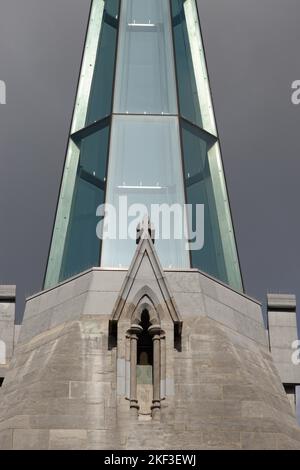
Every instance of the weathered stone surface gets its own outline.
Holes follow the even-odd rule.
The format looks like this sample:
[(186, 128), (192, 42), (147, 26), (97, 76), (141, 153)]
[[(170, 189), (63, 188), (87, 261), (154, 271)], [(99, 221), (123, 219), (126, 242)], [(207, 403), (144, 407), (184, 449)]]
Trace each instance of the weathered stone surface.
[(13, 433), (13, 449), (18, 450), (29, 450), (33, 449), (47, 450), (49, 447), (49, 431), (42, 429), (15, 429)]
[(248, 432), (241, 432), (241, 446), (243, 450), (277, 450), (277, 444), (278, 436), (276, 433)]
[[(27, 304), (22, 333), (0, 394), (0, 448), (29, 449), (246, 449), (300, 448), (300, 432), (266, 343), (263, 322), (258, 316), (259, 308), (258, 304), (194, 270), (187, 272), (167, 271), (165, 280), (157, 267), (151, 272), (151, 264), (145, 263), (125, 281), (126, 272), (93, 270), (43, 294), (33, 297)], [(161, 403), (160, 420), (142, 421), (132, 417), (126, 393), (130, 366), (125, 342), (126, 322), (118, 324), (119, 343), (117, 349), (109, 336), (109, 321), (114, 307), (112, 299), (117, 299), (123, 284), (123, 292), (130, 306), (145, 282), (155, 294), (166, 338), (165, 351), (166, 356), (165, 398)], [(180, 348), (174, 348), (174, 330), (167, 321), (170, 305), (181, 314), (183, 322)]]
[(12, 429), (6, 429), (2, 431), (0, 429), (0, 449), (3, 450), (8, 450), (12, 449), (13, 446), (12, 439), (13, 432)]
[(0, 300), (4, 300), (8, 299), (15, 300), (16, 294), (16, 286), (14, 285), (0, 285)]
[(15, 298), (16, 290), (15, 286), (6, 286), (0, 285), (0, 379), (5, 377), (11, 360), (19, 331), (15, 324)]
[(50, 440), (49, 448), (52, 450), (68, 450), (73, 449), (77, 450), (86, 449), (87, 445), (87, 430), (74, 429), (68, 430), (70, 429), (50, 429), (50, 435), (49, 442)]
[(273, 359), (280, 376), (283, 383), (295, 385), (300, 384), (300, 365), (293, 362), (292, 358), (297, 355), (298, 343), (297, 345), (298, 335), (296, 308), (296, 300), (294, 295), (272, 294), (268, 294), (268, 312), (269, 332), (270, 346)]
[(287, 393), (293, 412), (297, 412), (298, 420), (300, 424), (299, 397), (297, 397), (297, 389), (300, 384), (299, 346), (299, 336), (296, 311), (296, 298), (294, 295), (280, 294), (268, 294), (268, 313), (269, 335), (269, 340), (272, 357), (276, 368)]

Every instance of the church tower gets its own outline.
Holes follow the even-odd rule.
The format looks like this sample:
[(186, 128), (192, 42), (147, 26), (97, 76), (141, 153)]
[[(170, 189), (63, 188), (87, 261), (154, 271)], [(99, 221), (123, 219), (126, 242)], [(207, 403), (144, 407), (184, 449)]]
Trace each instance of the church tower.
[[(288, 303), (289, 318), (285, 319), (284, 361), (288, 360), (288, 339), (294, 334), (296, 319), (294, 299), (274, 296), (269, 299), (271, 335), (267, 334), (260, 304), (244, 294), (234, 235), (201, 35), (196, 0), (92, 0), (90, 16), (43, 291), (27, 299), (21, 332), (0, 391), (0, 449), (283, 449), (300, 447), (300, 431), (295, 418), (295, 384), (300, 383), (299, 367), (278, 361), (283, 376), (287, 377), (291, 399), (287, 397), (270, 352), (271, 342), (279, 356), (282, 343), (278, 338), (278, 330)], [(162, 237), (160, 222), (167, 219), (166, 207), (173, 210), (168, 220), (176, 229), (171, 237)], [(153, 205), (163, 207), (163, 212), (153, 217)]]

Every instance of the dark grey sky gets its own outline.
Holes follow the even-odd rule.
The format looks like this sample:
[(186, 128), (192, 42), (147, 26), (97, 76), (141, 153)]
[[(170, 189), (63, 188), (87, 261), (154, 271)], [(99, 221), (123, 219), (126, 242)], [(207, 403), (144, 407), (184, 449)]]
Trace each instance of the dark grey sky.
[[(300, 302), (300, 258), (299, 254), (300, 228), (299, 202), (300, 198), (300, 107), (291, 104), (291, 83), (300, 78), (300, 0), (199, 0), (200, 15), (228, 186), (243, 274), (247, 293), (263, 301), (267, 291), (297, 293)], [(7, 87), (7, 104), (0, 107), (0, 283), (16, 283), (18, 290), (18, 317), (23, 313), (22, 303), (25, 296), (40, 290), (44, 273), (64, 158), (89, 9), (90, 0), (0, 0), (0, 80), (5, 80)]]

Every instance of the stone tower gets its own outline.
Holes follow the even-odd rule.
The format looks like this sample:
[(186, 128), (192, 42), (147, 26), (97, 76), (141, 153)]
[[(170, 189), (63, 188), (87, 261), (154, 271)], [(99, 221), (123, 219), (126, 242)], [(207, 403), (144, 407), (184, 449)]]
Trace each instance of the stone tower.
[[(0, 393), (0, 449), (259, 449), (300, 448), (300, 430), (272, 356), (260, 304), (244, 295), (210, 93), (196, 4), (195, 0), (93, 0), (65, 165), (43, 291), (27, 300), (21, 332)], [(204, 241), (195, 247), (192, 242), (193, 224), (187, 216), (182, 218), (187, 228), (183, 236), (164, 239), (159, 236), (157, 223), (148, 224), (148, 216), (153, 203), (168, 206), (190, 204), (192, 215), (203, 205)], [(141, 204), (147, 209), (134, 222), (134, 240), (127, 236), (127, 223), (123, 217), (125, 197), (128, 205)], [(114, 207), (116, 218), (108, 218), (101, 206), (104, 202)], [(116, 219), (120, 226), (117, 237), (108, 236)], [(297, 369), (291, 374), (296, 381)]]
[(20, 336), (0, 393), (0, 448), (27, 449), (218, 449), (283, 449), (300, 447), (300, 432), (295, 416), (270, 353), (260, 305), (255, 301), (195, 269), (163, 269), (149, 235), (140, 240), (129, 270), (93, 268), (55, 287), (28, 299)]

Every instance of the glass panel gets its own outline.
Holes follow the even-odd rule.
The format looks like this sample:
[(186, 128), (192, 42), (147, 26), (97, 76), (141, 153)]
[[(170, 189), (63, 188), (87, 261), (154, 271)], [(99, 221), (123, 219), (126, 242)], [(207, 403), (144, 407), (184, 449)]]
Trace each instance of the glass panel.
[[(127, 207), (137, 203), (145, 205), (145, 209), (140, 218), (147, 213), (150, 215), (156, 231), (157, 238), (155, 245), (161, 262), (164, 267), (189, 267), (189, 259), (188, 248), (183, 237), (177, 240), (173, 235), (173, 215), (167, 220), (171, 220), (171, 240), (163, 239), (162, 225), (159, 233), (159, 224), (151, 208), (151, 204), (180, 204), (179, 208), (183, 212), (184, 194), (178, 125), (177, 117), (127, 116), (114, 116), (113, 122), (108, 177), (108, 181), (106, 202), (112, 204), (116, 209), (118, 218), (124, 216), (118, 228), (116, 240), (103, 240), (103, 248), (101, 265), (108, 267), (129, 267), (136, 247), (134, 239), (124, 239), (127, 234), (127, 222), (134, 224), (133, 231), (134, 236), (138, 221), (134, 214), (126, 220), (127, 208), (119, 208), (120, 196), (127, 196)], [(125, 229), (124, 237), (120, 235), (119, 229)], [(165, 223), (169, 222), (164, 218)]]
[(211, 176), (217, 213), (222, 239), (222, 244), (227, 274), (228, 284), (236, 290), (243, 291), (243, 286), (240, 268), (237, 251), (228, 197), (221, 156), (220, 147), (217, 141), (208, 151), (208, 156)]
[(100, 255), (100, 241), (96, 234), (97, 220), (96, 215), (97, 207), (104, 202), (105, 179), (108, 148), (109, 128), (106, 126), (90, 135), (82, 139), (79, 144), (80, 152), (80, 159), (78, 167), (73, 199), (61, 270), (60, 275), (60, 281), (85, 270), (90, 267), (99, 265)]
[(45, 289), (52, 287), (59, 282), (59, 277), (65, 240), (68, 224), (71, 204), (73, 197), (73, 192), (76, 178), (76, 174), (79, 158), (80, 151), (74, 142), (70, 138), (69, 142), (61, 188), (53, 233), (52, 238), (44, 285)]
[(175, 71), (174, 65), (169, 0), (122, 0), (116, 81), (114, 111), (116, 113), (177, 114)]
[(199, 250), (191, 250), (192, 263), (193, 267), (197, 268), (240, 290), (241, 282), (235, 244), (222, 169), (221, 167), (216, 168), (218, 143), (215, 138), (182, 120), (182, 134), (184, 154), (185, 178), (187, 202), (193, 205), (193, 216), (195, 212), (196, 204), (204, 204), (204, 247)]
[(118, 19), (119, 0), (93, 0), (83, 59), (72, 125), (72, 134), (86, 126), (85, 125), (106, 116), (111, 112), (114, 66), (116, 50)]
[(96, 61), (87, 114), (86, 126), (110, 114), (112, 106), (112, 96), (114, 77), (114, 69), (117, 37), (118, 25), (119, 0), (106, 0), (105, 5), (100, 38), (98, 48)]
[(180, 113), (189, 120), (216, 136), (216, 130), (211, 99), (203, 46), (201, 36), (197, 10), (195, 0), (171, 0), (172, 10), (172, 18), (174, 37), (175, 58), (177, 74), (179, 97)]

